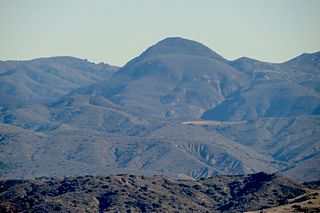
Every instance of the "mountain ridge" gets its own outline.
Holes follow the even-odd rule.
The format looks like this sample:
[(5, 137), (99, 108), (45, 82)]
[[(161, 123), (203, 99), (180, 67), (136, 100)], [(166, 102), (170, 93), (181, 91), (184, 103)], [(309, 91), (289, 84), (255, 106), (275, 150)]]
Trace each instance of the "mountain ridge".
[(196, 181), (186, 180), (173, 180), (169, 178), (161, 176), (154, 176), (150, 177), (146, 176), (124, 175), (106, 176), (93, 176), (71, 177), (62, 179), (56, 178), (42, 178), (34, 180), (13, 180), (1, 181), (0, 195), (1, 201), (1, 209), (7, 211), (18, 211), (25, 209), (43, 211), (78, 211), (95, 210), (101, 212), (126, 211), (144, 212), (153, 211), (169, 211), (174, 210), (178, 212), (194, 211), (209, 212), (240, 212), (273, 207), (288, 203), (290, 198), (291, 199), (302, 195), (309, 190), (284, 177), (263, 173), (251, 174), (253, 175), (221, 176), (213, 177)]
[(117, 173), (150, 174), (163, 174), (175, 178), (191, 178), (198, 179), (215, 175), (255, 173), (261, 171), (284, 174), (300, 182), (316, 179), (320, 174), (317, 168), (320, 147), (319, 142), (320, 83), (318, 57), (319, 53), (301, 55), (289, 63), (275, 64), (243, 59), (228, 61), (201, 43), (180, 38), (170, 38), (159, 42), (119, 69), (103, 64), (95, 64), (88, 61), (70, 57), (59, 57), (24, 61), (19, 68), (15, 68), (15, 63), (0, 62), (0, 151), (0, 169), (2, 177), (35, 177), (62, 174), (68, 176), (90, 174), (109, 175)]

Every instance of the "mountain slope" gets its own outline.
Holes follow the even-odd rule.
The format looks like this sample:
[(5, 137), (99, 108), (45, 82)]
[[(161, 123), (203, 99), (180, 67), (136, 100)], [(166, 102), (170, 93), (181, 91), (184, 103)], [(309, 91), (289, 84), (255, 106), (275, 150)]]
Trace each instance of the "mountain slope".
[(320, 211), (320, 189), (315, 189), (317, 190), (308, 190), (306, 193), (299, 196), (295, 198), (291, 199), (288, 200), (288, 204), (282, 205), (276, 207), (263, 209), (262, 210), (245, 212), (246, 213), (258, 213), (262, 212), (267, 213), (290, 213), (301, 212), (316, 213)]
[[(1, 178), (52, 176), (69, 176), (91, 174), (107, 175), (120, 173), (139, 174), (161, 174), (176, 178), (196, 178), (207, 177), (220, 174), (234, 174), (253, 173), (261, 171), (273, 172), (286, 168), (281, 164), (275, 162), (272, 158), (262, 155), (254, 150), (243, 146), (222, 137), (217, 134), (204, 131), (196, 127), (181, 125), (163, 125), (149, 135), (135, 136), (128, 136), (113, 134), (75, 127), (63, 124), (58, 128), (48, 133), (40, 133), (0, 123), (1, 132), (0, 159), (2, 166)], [(180, 135), (175, 134), (180, 131)]]
[(142, 116), (160, 118), (168, 118), (200, 117), (203, 111), (212, 107), (223, 101), (227, 96), (248, 86), (250, 83), (249, 77), (225, 63), (225, 59), (203, 45), (196, 42), (180, 38), (169, 38), (159, 42), (131, 61), (114, 74), (112, 80), (108, 81), (104, 84), (97, 84), (94, 89), (83, 89), (82, 92), (89, 94), (94, 92), (104, 96), (113, 101), (125, 107), (131, 112), (137, 115)]
[(248, 90), (241, 93), (238, 96), (228, 99), (216, 107), (205, 112), (202, 116), (203, 119), (213, 120), (230, 121), (253, 120), (263, 117), (285, 117), (305, 115), (320, 115), (320, 95), (317, 93), (309, 90), (299, 85), (285, 82), (269, 82), (267, 83), (257, 84)]
[[(162, 174), (175, 178), (196, 179), (223, 174), (245, 174), (263, 171), (271, 173), (278, 172), (299, 181), (314, 180), (319, 176), (319, 127), (320, 97), (318, 88), (319, 74), (319, 53), (304, 54), (284, 63), (278, 64), (262, 62), (247, 58), (229, 61), (200, 43), (182, 38), (167, 38), (155, 44), (116, 72), (116, 68), (103, 64), (94, 64), (87, 61), (69, 57), (58, 57), (19, 62), (10, 61), (0, 62), (0, 113), (1, 163), (0, 176), (4, 178), (21, 178), (45, 176), (67, 176), (93, 174), (106, 175), (121, 173), (147, 175)], [(201, 115), (208, 120), (200, 120)]]
[(53, 130), (59, 127), (61, 124), (50, 120), (51, 113), (50, 109), (46, 106), (32, 102), (32, 101), (10, 96), (0, 94), (0, 120), (2, 123), (20, 127), (25, 129), (38, 131), (41, 132), (48, 132)]
[(262, 173), (245, 176), (222, 176), (194, 181), (173, 180), (160, 176), (147, 177), (143, 176), (125, 175), (120, 175), (107, 177), (97, 176), (99, 177), (89, 176), (60, 179), (18, 180), (13, 180), (1, 181), (0, 194), (1, 201), (0, 205), (2, 211), (21, 211), (26, 209), (36, 211), (64, 211), (81, 212), (86, 211), (109, 212), (119, 211), (122, 212), (128, 211), (141, 212), (157, 211), (198, 212), (240, 212), (276, 206), (282, 204), (287, 203), (289, 199), (296, 197), (305, 193), (305, 189), (301, 186), (285, 178)]
[(270, 63), (258, 61), (254, 59), (243, 57), (233, 61), (230, 61), (229, 64), (238, 70), (245, 73), (253, 79), (256, 80), (264, 80), (273, 81), (277, 80), (286, 81), (298, 84), (312, 90), (319, 92), (319, 88), (320, 76), (319, 77), (320, 68), (319, 64), (320, 58), (320, 52), (313, 53), (305, 53), (290, 60), (286, 62), (282, 63)]
[(300, 181), (306, 181), (317, 180), (320, 174), (319, 168), (319, 152), (320, 146), (319, 142), (320, 128), (319, 129), (320, 123), (319, 116), (299, 116), (301, 117), (278, 118), (261, 118), (255, 121), (243, 123), (237, 123), (236, 125), (204, 126), (209, 131), (215, 131), (227, 138), (266, 155), (272, 156), (275, 160), (287, 163), (289, 167), (283, 171), (288, 177)]
[(257, 61), (249, 58), (242, 58), (229, 62), (230, 65), (242, 72), (247, 74), (251, 78), (252, 84), (247, 90), (243, 90), (238, 94), (226, 100), (218, 106), (206, 111), (201, 118), (212, 120), (252, 120), (263, 117), (282, 117), (306, 115), (318, 115), (320, 111), (319, 87), (320, 83), (320, 52), (309, 54), (303, 54), (286, 62), (279, 64), (269, 63)]
[(118, 68), (105, 64), (94, 64), (87, 61), (72, 57), (54, 57), (50, 58), (43, 58), (26, 61), (7, 61), (0, 63), (0, 93), (29, 100), (39, 103), (48, 103), (68, 93), (76, 88), (104, 80), (112, 75), (111, 74)]
[(144, 133), (152, 125), (142, 119), (129, 113), (122, 107), (115, 104), (101, 96), (76, 95), (74, 96), (66, 96), (51, 105), (50, 104), (51, 114), (51, 120), (55, 122), (71, 125), (72, 127), (87, 129), (108, 133), (127, 135), (135, 135)]

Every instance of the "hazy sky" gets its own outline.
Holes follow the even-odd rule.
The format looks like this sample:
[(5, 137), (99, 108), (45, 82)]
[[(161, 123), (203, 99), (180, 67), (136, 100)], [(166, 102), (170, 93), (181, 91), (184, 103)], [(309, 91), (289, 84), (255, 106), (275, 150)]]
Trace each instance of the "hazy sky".
[(87, 59), (96, 62), (105, 62), (115, 65), (122, 65), (156, 42), (170, 36), (179, 36), (199, 41), (228, 59), (235, 59), (242, 56), (246, 56), (265, 61), (276, 62), (281, 62), (305, 52), (314, 52), (320, 50), (320, 0), (169, 0), (0, 0), (0, 60), (15, 59), (29, 59), (46, 56), (69, 55)]

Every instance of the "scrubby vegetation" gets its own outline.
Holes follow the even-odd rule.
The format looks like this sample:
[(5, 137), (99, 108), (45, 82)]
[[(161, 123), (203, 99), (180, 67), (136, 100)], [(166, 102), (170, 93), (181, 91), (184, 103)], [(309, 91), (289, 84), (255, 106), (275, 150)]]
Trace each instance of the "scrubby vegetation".
[(289, 199), (293, 198), (305, 193), (305, 189), (286, 178), (264, 173), (257, 173), (257, 174), (242, 176), (221, 176), (204, 179), (198, 181), (186, 180), (174, 180), (159, 176), (150, 177), (130, 175), (102, 176), (91, 176), (73, 177), (61, 179), (55, 178), (41, 178), (33, 180), (5, 180), (0, 182), (0, 187), (1, 211), (6, 212), (32, 211), (41, 212), (137, 212), (229, 212), (231, 211), (238, 212), (261, 209), (276, 206), (287, 203)]

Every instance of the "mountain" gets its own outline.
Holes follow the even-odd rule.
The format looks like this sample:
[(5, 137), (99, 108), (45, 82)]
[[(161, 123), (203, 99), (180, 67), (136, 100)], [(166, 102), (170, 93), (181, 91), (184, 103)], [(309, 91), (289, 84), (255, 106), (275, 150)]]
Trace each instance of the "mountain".
[(288, 70), (292, 70), (293, 71), (307, 73), (312, 74), (316, 74), (320, 72), (319, 64), (320, 62), (320, 51), (312, 53), (304, 53), (299, 56), (292, 59), (288, 61), (281, 64), (279, 65), (282, 67)]
[(101, 96), (75, 95), (73, 96), (65, 96), (58, 101), (50, 105), (51, 113), (51, 120), (56, 122), (70, 125), (74, 127), (94, 130), (98, 131), (128, 135), (132, 135), (141, 134), (148, 129), (150, 125), (149, 122), (127, 112), (123, 107), (113, 103)]
[(319, 195), (320, 190), (318, 189), (316, 190), (311, 190), (306, 193), (299, 196), (295, 198), (289, 200), (287, 204), (281, 205), (276, 207), (268, 208), (262, 209), (264, 210), (251, 211), (245, 212), (248, 213), (260, 213), (261, 211), (266, 213), (281, 212), (293, 213), (296, 212), (306, 212), (315, 213), (319, 212), (320, 208), (320, 193)]
[(320, 51), (313, 53), (305, 53), (289, 61), (282, 64), (281, 63), (281, 67), (294, 73), (294, 74), (298, 80), (299, 84), (311, 90), (318, 92), (320, 91), (319, 81), (320, 77), (319, 78), (320, 66), (319, 67), (320, 59)]
[(101, 131), (79, 128), (64, 124), (49, 132), (36, 132), (5, 124), (0, 124), (1, 133), (0, 146), (1, 178), (21, 178), (45, 176), (71, 176), (83, 174), (91, 174), (108, 175), (122, 173), (141, 175), (161, 174), (174, 178), (185, 178), (189, 179), (205, 177), (222, 174), (240, 174), (264, 171), (272, 173), (285, 168), (284, 164), (275, 161), (271, 158), (247, 147), (241, 145), (222, 137), (218, 134), (206, 131), (200, 128), (178, 124), (162, 125), (153, 130), (148, 134), (125, 136), (126, 128), (112, 134)]
[(279, 64), (275, 64), (263, 62), (247, 58), (241, 58), (235, 61), (229, 62), (232, 66), (251, 77), (252, 83), (249, 89), (241, 91), (237, 96), (230, 97), (218, 106), (206, 111), (202, 116), (203, 119), (214, 120), (250, 120), (262, 117), (282, 117), (306, 115), (319, 115), (320, 111), (320, 103), (318, 85), (320, 85), (320, 78), (319, 74), (320, 70), (320, 51), (312, 54), (304, 54), (286, 62)]
[(27, 61), (0, 61), (0, 178), (19, 178), (23, 179), (44, 176), (110, 175), (122, 173), (138, 175), (164, 175), (176, 179), (197, 179), (219, 175), (237, 175), (261, 172), (281, 174), (300, 182), (319, 180), (320, 175), (319, 166), (319, 127), (320, 97), (318, 88), (319, 80), (319, 53), (304, 54), (281, 64), (263, 62), (248, 58), (240, 58), (233, 61), (229, 61), (199, 42), (175, 37), (165, 39), (157, 43), (119, 69), (106, 64), (95, 64), (88, 61), (70, 57), (60, 57), (44, 58)]
[(8, 180), (0, 182), (0, 210), (6, 212), (17, 212), (25, 210), (34, 211), (64, 212), (68, 211), (75, 212), (91, 211), (102, 212), (124, 212), (128, 211), (141, 212), (167, 211), (184, 212), (188, 211), (195, 212), (240, 212), (252, 210), (257, 210), (277, 206), (288, 203), (294, 198), (302, 200), (306, 200), (308, 196), (315, 196), (311, 189), (308, 189), (284, 177), (262, 173), (242, 176), (219, 176), (198, 181), (178, 180), (174, 180), (161, 176), (155, 176), (151, 177), (130, 175), (102, 176), (91, 176), (73, 177), (61, 179), (53, 178), (47, 178), (32, 180)]
[(129, 62), (117, 72), (114, 74), (112, 79), (104, 84), (96, 84), (94, 88), (81, 90), (81, 94), (89, 94), (94, 92), (104, 96), (116, 103), (125, 107), (131, 112), (137, 115), (142, 116), (158, 118), (175, 118), (200, 117), (204, 111), (217, 105), (225, 99), (229, 95), (245, 88), (250, 84), (250, 80), (247, 75), (243, 74), (226, 63), (226, 60), (202, 44), (190, 40), (179, 38), (168, 38), (161, 41), (149, 48), (139, 56)]
[(212, 125), (204, 127), (210, 131), (215, 131), (227, 138), (266, 155), (270, 156), (279, 162), (288, 163), (289, 167), (280, 172), (296, 180), (303, 182), (305, 180), (317, 180), (320, 173), (319, 168), (319, 150), (320, 148), (318, 139), (320, 134), (320, 116), (301, 116), (299, 117), (277, 118), (261, 118), (255, 121), (237, 123), (233, 125)]
[(29, 100), (24, 99), (11, 96), (4, 95), (0, 93), (0, 122), (4, 124), (12, 125), (14, 127), (20, 127), (24, 129), (31, 130), (38, 132), (49, 132), (57, 128), (62, 125), (50, 119), (51, 114), (51, 110), (46, 106), (41, 104), (35, 103)]
[(73, 90), (73, 89), (100, 81), (104, 80), (112, 75), (117, 69), (117, 68), (104, 63), (98, 64), (91, 63), (86, 60), (66, 56), (62, 57), (41, 58), (28, 61), (2, 61), (0, 64), (0, 93), (33, 101), (39, 103), (49, 103), (54, 100), (65, 95)]
[(160, 41), (156, 44), (154, 45), (149, 48), (137, 58), (129, 62), (128, 64), (132, 63), (136, 60), (140, 60), (140, 58), (139, 57), (145, 58), (154, 56), (159, 55), (189, 55), (203, 57), (207, 57), (221, 61), (227, 61), (224, 58), (206, 46), (196, 41), (191, 40), (178, 37), (170, 37)]
[(228, 99), (214, 108), (203, 113), (202, 118), (211, 120), (230, 121), (253, 120), (264, 117), (288, 117), (310, 115), (320, 115), (320, 97), (319, 93), (310, 90), (297, 84), (285, 82), (268, 82), (266, 83), (256, 84), (246, 91), (241, 92), (239, 95)]
[(283, 63), (274, 63), (262, 62), (254, 59), (243, 57), (233, 61), (230, 61), (229, 64), (238, 70), (249, 75), (252, 79), (261, 81), (265, 80), (272, 81), (278, 80), (291, 82), (296, 83), (305, 87), (312, 90), (319, 91), (316, 85), (319, 80), (319, 64), (320, 52), (316, 52), (314, 53), (305, 53), (290, 60)]

